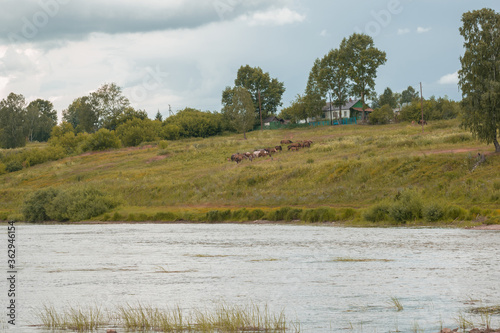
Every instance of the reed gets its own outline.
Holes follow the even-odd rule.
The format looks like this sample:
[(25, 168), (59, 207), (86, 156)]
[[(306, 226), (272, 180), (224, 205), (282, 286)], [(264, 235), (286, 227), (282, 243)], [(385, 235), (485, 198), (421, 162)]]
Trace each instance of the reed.
[(300, 324), (297, 320), (288, 322), (284, 310), (276, 313), (271, 311), (267, 305), (261, 306), (254, 304), (243, 306), (221, 303), (211, 310), (203, 310), (195, 309), (188, 312), (178, 306), (171, 309), (161, 309), (139, 303), (135, 305), (128, 304), (118, 307), (116, 311), (108, 311), (108, 315), (104, 317), (104, 311), (98, 306), (85, 309), (71, 307), (65, 310), (60, 311), (51, 306), (45, 305), (38, 315), (43, 327), (53, 330), (71, 330), (81, 332), (89, 332), (96, 331), (106, 326), (113, 326), (122, 328), (128, 331), (181, 332), (267, 332), (272, 333), (291, 332), (300, 333)]
[(401, 302), (398, 298), (393, 296), (388, 302), (390, 306), (394, 308), (395, 309), (399, 312), (399, 311), (403, 311), (404, 308)]

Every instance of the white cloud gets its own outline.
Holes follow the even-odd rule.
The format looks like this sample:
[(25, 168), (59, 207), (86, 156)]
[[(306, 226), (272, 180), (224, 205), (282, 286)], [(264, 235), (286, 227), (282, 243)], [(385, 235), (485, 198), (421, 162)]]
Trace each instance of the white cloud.
[(438, 83), (444, 85), (458, 84), (459, 80), (458, 75), (458, 71), (456, 72), (442, 76), (439, 80)]
[(409, 33), (410, 33), (410, 29), (406, 28), (402, 29), (398, 29), (397, 34), (399, 35), (403, 35)]
[(322, 30), (320, 34), (321, 37), (325, 37), (329, 35), (328, 34), (327, 30)]
[(279, 9), (273, 9), (263, 12), (257, 12), (249, 16), (243, 16), (243, 20), (247, 22), (251, 26), (280, 26), (304, 21), (306, 17), (305, 15), (302, 15), (288, 8), (281, 8)]
[(425, 33), (431, 31), (432, 28), (430, 27), (425, 28), (423, 27), (418, 27), (417, 29), (417, 33)]

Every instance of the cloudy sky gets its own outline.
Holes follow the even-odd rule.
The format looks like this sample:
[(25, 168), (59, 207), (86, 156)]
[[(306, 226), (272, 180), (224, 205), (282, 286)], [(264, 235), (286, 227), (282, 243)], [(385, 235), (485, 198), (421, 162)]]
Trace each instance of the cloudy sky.
[(87, 94), (105, 83), (114, 82), (121, 86), (134, 107), (146, 110), (152, 118), (158, 110), (167, 117), (169, 104), (174, 112), (187, 107), (216, 111), (220, 110), (221, 91), (227, 86), (233, 85), (238, 68), (243, 65), (258, 66), (284, 83), (286, 88), (282, 107), (288, 106), (296, 94), (303, 93), (309, 72), (315, 59), (338, 47), (341, 40), (355, 32), (367, 33), (373, 37), (376, 47), (387, 52), (387, 63), (379, 69), (375, 87), (379, 95), (387, 87), (399, 92), (410, 85), (416, 88), (422, 81), (425, 96), (448, 96), (455, 100), (462, 99), (456, 79), (463, 42), (458, 30), (463, 12), (486, 7), (500, 11), (500, 0), (488, 0), (249, 0), (0, 0), (0, 100), (12, 92), (24, 95), (28, 102), (37, 98), (50, 99), (60, 113), (76, 98)]

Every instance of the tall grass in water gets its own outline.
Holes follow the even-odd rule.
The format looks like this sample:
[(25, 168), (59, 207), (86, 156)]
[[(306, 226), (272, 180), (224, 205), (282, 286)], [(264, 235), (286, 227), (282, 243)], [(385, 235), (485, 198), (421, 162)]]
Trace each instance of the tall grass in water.
[(389, 304), (398, 311), (398, 312), (403, 310), (404, 308), (402, 304), (398, 298), (396, 297), (391, 297)]
[(38, 316), (44, 327), (51, 329), (67, 329), (80, 332), (97, 330), (100, 326), (106, 323), (104, 314), (100, 307), (92, 307), (85, 309), (70, 307), (69, 309), (59, 313), (54, 307), (45, 305), (43, 310), (40, 312)]
[(133, 306), (129, 304), (118, 307), (116, 312), (110, 312), (104, 321), (103, 311), (98, 307), (90, 308), (86, 310), (71, 307), (67, 310), (59, 311), (52, 306), (45, 306), (38, 316), (44, 327), (54, 330), (58, 329), (80, 331), (95, 331), (106, 325), (113, 325), (131, 331), (182, 332), (300, 332), (300, 322), (287, 322), (284, 311), (276, 313), (270, 311), (267, 305), (263, 307), (253, 304), (246, 306), (229, 305), (225, 303), (221, 303), (212, 310), (194, 310), (186, 315), (185, 311), (178, 307), (167, 310), (160, 309), (150, 306), (139, 304)]

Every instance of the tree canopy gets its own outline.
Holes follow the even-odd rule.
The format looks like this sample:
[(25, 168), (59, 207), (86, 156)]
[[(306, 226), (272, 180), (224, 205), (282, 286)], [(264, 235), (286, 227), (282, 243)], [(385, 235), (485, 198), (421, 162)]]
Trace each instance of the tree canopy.
[(222, 101), (224, 106), (222, 111), (224, 116), (232, 127), (238, 132), (244, 134), (244, 138), (246, 139), (246, 133), (253, 128), (255, 117), (254, 105), (250, 94), (247, 89), (240, 87), (234, 87), (232, 90), (230, 103), (226, 100)]
[(500, 151), (500, 145), (498, 141), (500, 130), (500, 14), (491, 9), (485, 8), (464, 13), (462, 17), (462, 26), (459, 30), (464, 40), (464, 55), (460, 57), (461, 65), (459, 72), (459, 85), (462, 91), (464, 112), (462, 120), (462, 126), (470, 130), (475, 137), (487, 143), (494, 143), (496, 153)]
[(348, 56), (351, 61), (349, 69), (349, 75), (351, 80), (353, 81), (352, 94), (356, 96), (360, 96), (364, 106), (365, 104), (365, 98), (371, 96), (374, 92), (376, 75), (378, 67), (386, 63), (386, 53), (375, 48), (373, 38), (365, 34), (353, 33), (348, 40), (343, 40), (341, 44), (345, 47), (348, 53)]
[[(237, 73), (237, 77), (235, 80), (235, 87), (245, 87), (250, 94), (253, 102), (255, 113), (255, 125), (260, 124), (259, 105), (259, 91), (260, 93), (260, 100), (262, 108), (262, 117), (263, 119), (277, 112), (278, 107), (282, 106), (282, 96), (285, 91), (284, 83), (275, 78), (271, 78), (268, 72), (264, 73), (260, 67), (251, 67), (247, 65), (245, 66), (241, 66)], [(232, 96), (230, 87), (226, 87), (223, 93), (223, 104), (230, 104)]]
[(13, 148), (25, 146), (26, 142), (25, 132), (26, 132), (25, 122), (26, 118), (26, 104), (24, 96), (20, 94), (10, 93), (7, 98), (0, 101), (0, 146), (4, 148)]
[(344, 38), (341, 43), (338, 49), (333, 49), (321, 59), (316, 60), (310, 73), (306, 90), (306, 98), (314, 100), (316, 106), (320, 100), (316, 96), (321, 95), (322, 99), (326, 96), (331, 97), (333, 104), (340, 109), (346, 103), (350, 96), (359, 96), (365, 107), (365, 97), (374, 95), (375, 80), (378, 67), (382, 65), (386, 62), (386, 53), (374, 47), (373, 39), (369, 35), (353, 33), (348, 39)]

